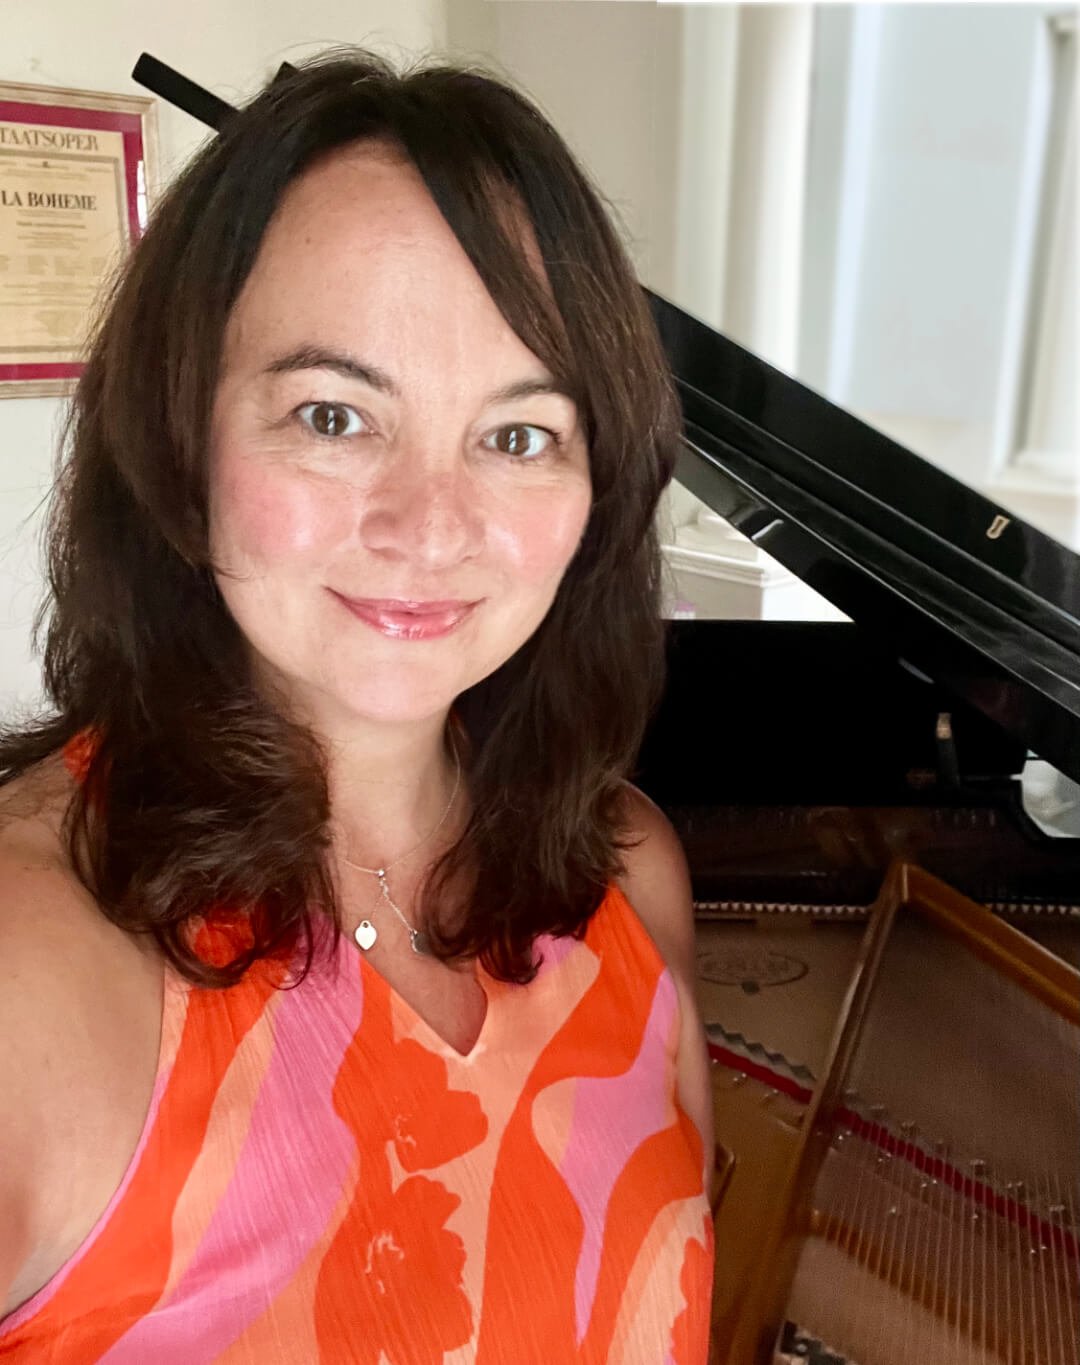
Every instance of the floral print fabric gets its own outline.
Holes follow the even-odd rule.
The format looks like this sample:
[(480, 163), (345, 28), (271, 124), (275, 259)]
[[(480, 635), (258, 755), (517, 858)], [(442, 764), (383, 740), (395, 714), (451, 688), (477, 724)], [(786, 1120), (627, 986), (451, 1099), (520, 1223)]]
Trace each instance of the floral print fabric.
[[(714, 1252), (700, 1137), (674, 1093), (680, 1012), (673, 979), (628, 901), (612, 886), (581, 941), (542, 936), (534, 946), (540, 972), (526, 987), (499, 982), (476, 966), (489, 1011), (472, 1052), (463, 1057), (428, 1026), (347, 939), (295, 989), (279, 990), (287, 964), (259, 962), (239, 985), (220, 991), (196, 988), (167, 972), (158, 1072), (143, 1134), (120, 1187), (77, 1254), (28, 1302), (0, 1322), (0, 1361), (127, 1365), (311, 1365), (704, 1365)], [(199, 948), (209, 957), (226, 950), (230, 934), (210, 921)]]

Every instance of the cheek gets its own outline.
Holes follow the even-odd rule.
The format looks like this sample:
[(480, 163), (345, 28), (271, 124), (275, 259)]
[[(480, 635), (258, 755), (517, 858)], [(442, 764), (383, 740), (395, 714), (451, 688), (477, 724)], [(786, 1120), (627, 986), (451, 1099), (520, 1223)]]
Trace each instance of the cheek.
[(556, 498), (538, 497), (516, 510), (513, 516), (501, 519), (497, 525), (489, 528), (490, 542), (496, 550), (502, 564), (524, 583), (548, 586), (560, 578), (572, 559), (588, 521), (591, 499), (588, 487), (583, 486)]
[(276, 565), (300, 562), (318, 557), (344, 530), (342, 501), (290, 472), (258, 465), (254, 460), (224, 459), (219, 466), (211, 506), (211, 547), (216, 561), (226, 570), (270, 571)]

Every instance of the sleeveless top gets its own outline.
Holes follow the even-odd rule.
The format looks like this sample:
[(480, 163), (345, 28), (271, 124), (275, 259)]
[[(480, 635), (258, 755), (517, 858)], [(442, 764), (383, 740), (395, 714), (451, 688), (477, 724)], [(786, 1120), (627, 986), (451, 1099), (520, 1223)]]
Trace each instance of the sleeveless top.
[[(679, 1009), (674, 979), (627, 899), (612, 885), (581, 941), (541, 935), (534, 944), (538, 975), (526, 986), (500, 982), (475, 963), (489, 1006), (479, 1037), (465, 1057), (444, 1041), (388, 984), (348, 937), (295, 988), (279, 989), (289, 964), (262, 960), (233, 988), (195, 987), (166, 966), (158, 1070), (143, 1130), (120, 1186), (79, 1249), (42, 1289), (0, 1322), (0, 1360), (62, 1365), (202, 1365), (541, 1365), (705, 1365), (715, 1245), (699, 1134), (675, 1096)], [(210, 961), (222, 945), (210, 917), (195, 948)]]

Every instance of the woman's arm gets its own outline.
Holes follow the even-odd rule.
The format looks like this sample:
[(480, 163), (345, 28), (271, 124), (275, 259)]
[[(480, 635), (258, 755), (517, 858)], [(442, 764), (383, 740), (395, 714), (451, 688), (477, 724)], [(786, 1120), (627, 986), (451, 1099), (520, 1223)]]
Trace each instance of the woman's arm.
[(689, 872), (685, 854), (670, 821), (650, 799), (630, 784), (626, 784), (634, 836), (642, 841), (624, 854), (627, 872), (620, 880), (621, 889), (647, 929), (674, 978), (680, 999), (682, 1026), (677, 1061), (679, 1103), (701, 1133), (704, 1148), (704, 1186), (711, 1199), (714, 1169), (714, 1123), (710, 1067), (706, 1038), (697, 1003), (695, 929)]

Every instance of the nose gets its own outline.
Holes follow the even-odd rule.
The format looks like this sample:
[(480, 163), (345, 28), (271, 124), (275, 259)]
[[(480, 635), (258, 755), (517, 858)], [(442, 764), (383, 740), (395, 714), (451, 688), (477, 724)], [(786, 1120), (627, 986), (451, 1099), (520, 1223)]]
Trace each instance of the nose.
[(411, 560), (419, 568), (436, 574), (475, 557), (483, 540), (483, 519), (479, 491), (460, 455), (413, 450), (392, 461), (376, 488), (371, 489), (362, 515), (361, 538), (368, 550), (390, 559)]

